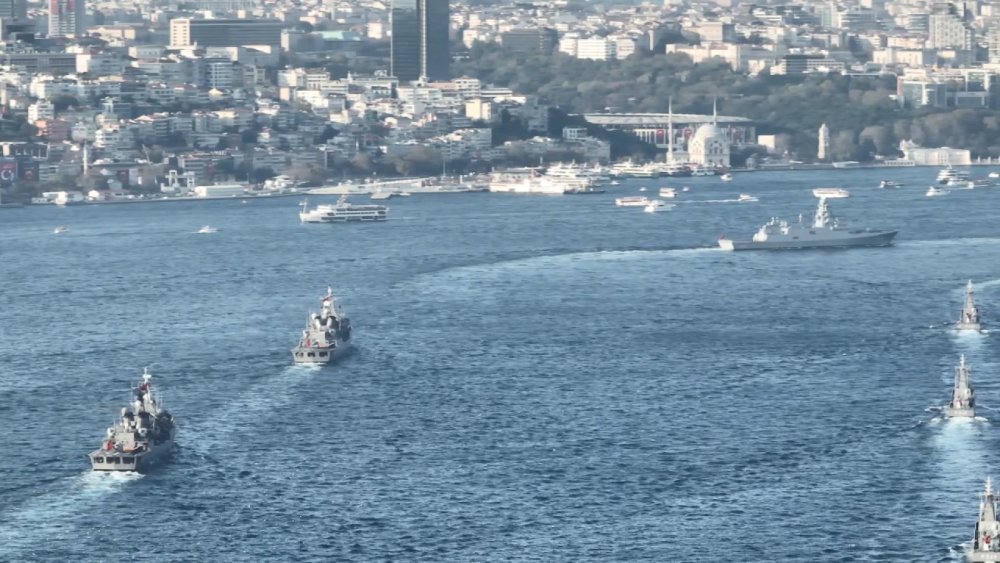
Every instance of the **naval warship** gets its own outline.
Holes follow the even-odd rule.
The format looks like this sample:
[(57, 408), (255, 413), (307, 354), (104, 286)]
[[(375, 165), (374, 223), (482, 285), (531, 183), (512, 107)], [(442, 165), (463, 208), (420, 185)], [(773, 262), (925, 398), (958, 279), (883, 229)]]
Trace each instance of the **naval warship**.
[(970, 375), (970, 371), (967, 365), (963, 354), (960, 358), (960, 362), (955, 371), (955, 376), (953, 392), (951, 401), (944, 409), (945, 416), (949, 418), (968, 418), (975, 417), (975, 393), (971, 386)]
[(750, 240), (733, 240), (722, 236), (717, 243), (724, 250), (778, 250), (883, 246), (890, 245), (898, 231), (863, 229), (851, 229), (841, 225), (831, 214), (825, 197), (821, 197), (812, 224), (804, 224), (801, 215), (797, 224), (791, 224), (784, 220), (773, 218), (759, 229)]
[(966, 289), (966, 294), (963, 308), (960, 319), (956, 323), (955, 328), (958, 330), (981, 331), (983, 328), (978, 309), (975, 303), (973, 284), (969, 279)]
[(116, 424), (109, 428), (101, 448), (90, 453), (89, 457), (94, 471), (111, 471), (144, 472), (168, 456), (173, 446), (176, 429), (173, 416), (163, 408), (151, 387), (151, 375), (146, 368), (142, 375), (142, 379), (134, 389), (134, 398), (131, 405), (122, 409), (120, 418)]
[(332, 293), (332, 289), (328, 288), (327, 294), (322, 298), (321, 312), (310, 314), (306, 327), (297, 346), (292, 349), (293, 358), (295, 363), (311, 364), (328, 364), (348, 352), (351, 348), (351, 326), (350, 321), (342, 312)]
[(974, 535), (972, 548), (968, 555), (969, 561), (975, 563), (1000, 562), (1000, 524), (997, 520), (997, 510), (996, 495), (992, 487), (991, 479), (987, 478), (984, 491), (981, 493), (980, 512)]

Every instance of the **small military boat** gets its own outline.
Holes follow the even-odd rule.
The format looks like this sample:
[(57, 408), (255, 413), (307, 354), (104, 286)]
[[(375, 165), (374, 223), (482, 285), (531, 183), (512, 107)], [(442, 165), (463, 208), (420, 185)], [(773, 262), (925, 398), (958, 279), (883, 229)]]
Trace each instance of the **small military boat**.
[(163, 406), (158, 397), (154, 394), (151, 383), (152, 376), (146, 368), (142, 375), (142, 379), (134, 389), (134, 397), (131, 405), (122, 409), (120, 418), (115, 425), (107, 429), (107, 433), (101, 448), (90, 453), (89, 457), (94, 471), (145, 472), (168, 457), (173, 447), (176, 427), (173, 417)]
[(975, 302), (975, 296), (972, 281), (969, 280), (966, 287), (966, 293), (963, 307), (960, 318), (955, 325), (956, 330), (965, 331), (981, 331), (983, 328), (978, 308)]
[(987, 478), (985, 485), (985, 489), (981, 494), (979, 517), (975, 527), (972, 549), (968, 554), (968, 558), (971, 563), (979, 563), (1000, 562), (1000, 524), (997, 520), (997, 510), (996, 493), (993, 489), (991, 479)]
[(328, 288), (327, 294), (323, 297), (320, 313), (311, 314), (297, 346), (292, 349), (293, 361), (298, 364), (328, 364), (349, 352), (352, 346), (351, 341), (351, 324), (349, 319), (344, 315), (332, 293), (332, 289)]
[(960, 358), (960, 362), (955, 371), (955, 377), (952, 397), (951, 401), (944, 409), (944, 413), (947, 418), (971, 418), (975, 417), (975, 396), (974, 391), (971, 386), (970, 371), (966, 362), (963, 354)]

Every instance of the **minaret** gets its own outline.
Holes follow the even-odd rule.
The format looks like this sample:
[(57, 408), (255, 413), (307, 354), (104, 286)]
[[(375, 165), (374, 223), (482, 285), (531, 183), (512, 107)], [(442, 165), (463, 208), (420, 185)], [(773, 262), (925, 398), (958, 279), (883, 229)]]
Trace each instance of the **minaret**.
[(818, 138), (817, 160), (824, 161), (829, 158), (830, 132), (825, 122), (819, 127)]
[(672, 97), (668, 99), (668, 145), (667, 164), (674, 164), (674, 129), (673, 124), (672, 101)]
[(716, 126), (718, 125), (717, 114), (717, 97), (713, 99), (713, 115), (712, 124)]

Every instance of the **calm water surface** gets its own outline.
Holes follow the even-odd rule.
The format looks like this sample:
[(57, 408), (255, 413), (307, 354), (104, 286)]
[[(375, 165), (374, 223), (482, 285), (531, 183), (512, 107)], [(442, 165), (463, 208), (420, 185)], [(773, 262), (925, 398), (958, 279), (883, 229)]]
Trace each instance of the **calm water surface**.
[[(966, 353), (986, 419), (1000, 419), (1000, 353), (997, 335), (957, 337), (939, 327), (958, 313), (965, 279), (975, 279), (986, 318), (1000, 318), (1000, 190), (956, 191), (941, 199), (922, 196), (936, 170), (746, 173), (727, 185), (713, 178), (625, 183), (608, 194), (557, 198), (479, 194), (415, 196), (390, 200), (391, 221), (377, 225), (299, 225), (295, 199), (0, 210), (0, 488), (0, 561), (321, 561), (344, 560), (453, 561), (954, 561), (971, 538), (981, 481), (988, 473), (1000, 477), (1000, 430), (989, 422), (943, 423), (929, 409), (948, 400), (952, 366)], [(144, 365), (150, 367), (181, 427), (173, 462), (144, 477), (91, 475), (85, 454), (98, 444)], [(711, 248), (718, 236), (747, 237), (770, 216), (812, 215), (814, 185), (847, 186), (854, 197), (830, 202), (834, 212), (856, 224), (901, 228), (896, 247), (845, 252), (725, 253)], [(333, 285), (356, 326), (357, 353), (332, 369), (291, 368), (289, 350), (326, 285)], [(673, 211), (654, 214), (612, 206), (614, 196), (690, 184)], [(883, 176), (907, 183), (902, 190), (876, 190)], [(732, 203), (740, 191), (758, 195), (760, 203)], [(194, 234), (205, 223), (221, 228), (215, 235)]]

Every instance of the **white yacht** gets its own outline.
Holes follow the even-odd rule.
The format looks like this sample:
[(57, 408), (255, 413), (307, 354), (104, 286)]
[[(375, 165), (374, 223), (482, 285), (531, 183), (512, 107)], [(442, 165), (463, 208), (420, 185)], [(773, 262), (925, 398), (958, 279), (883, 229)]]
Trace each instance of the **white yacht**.
[(739, 202), (758, 202), (760, 198), (745, 193), (740, 193), (737, 200)]
[(299, 215), (302, 223), (319, 223), (383, 221), (387, 219), (388, 207), (374, 204), (355, 205), (348, 202), (346, 195), (340, 197), (335, 205), (320, 205), (310, 211), (307, 201), (303, 201)]
[(812, 190), (813, 195), (818, 198), (834, 199), (841, 198), (846, 198), (850, 197), (850, 193), (848, 190), (841, 188), (816, 188)]
[(197, 231), (199, 234), (209, 234), (218, 232), (218, 228), (212, 227), (208, 225), (206, 225), (202, 227)]
[(626, 196), (624, 197), (616, 198), (615, 201), (616, 206), (623, 207), (645, 207), (651, 203), (651, 200), (643, 196)]
[(667, 204), (661, 200), (657, 199), (651, 201), (646, 205), (644, 207), (644, 212), (650, 213), (654, 213), (660, 211), (672, 209), (674, 206), (674, 204)]
[(938, 183), (943, 184), (948, 184), (951, 182), (964, 182), (969, 180), (969, 173), (965, 171), (956, 169), (950, 166), (938, 172), (937, 179)]
[(720, 176), (721, 180), (725, 182), (730, 182), (734, 179), (733, 178), (732, 174), (728, 173), (725, 173)]
[(659, 177), (661, 173), (657, 166), (653, 163), (640, 165), (629, 160), (628, 161), (617, 163), (611, 166), (609, 171), (611, 176), (621, 178), (650, 178)]
[(936, 187), (937, 186), (930, 186), (927, 191), (925, 195), (928, 197), (933, 197), (946, 195), (950, 193), (948, 190)]
[(647, 188), (645, 187), (640, 187), (639, 190), (639, 192), (643, 192), (647, 191)]
[(659, 189), (659, 197), (666, 198), (677, 198), (677, 193), (676, 189), (668, 187), (664, 187)]

